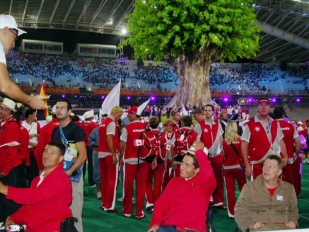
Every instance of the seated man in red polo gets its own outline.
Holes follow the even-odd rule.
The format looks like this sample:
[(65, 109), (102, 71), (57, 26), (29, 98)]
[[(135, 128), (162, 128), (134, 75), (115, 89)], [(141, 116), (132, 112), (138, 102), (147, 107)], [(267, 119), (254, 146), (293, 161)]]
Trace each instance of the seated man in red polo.
[(32, 182), (30, 188), (17, 188), (4, 185), (0, 181), (0, 193), (6, 195), (7, 199), (12, 200), (23, 205), (16, 212), (12, 214), (6, 219), (5, 227), (8, 231), (8, 225), (19, 224), (25, 224), (27, 228), (27, 231), (35, 232), (48, 231), (60, 231), (61, 222), (65, 219), (73, 216), (69, 207), (72, 202), (72, 191), (71, 182), (67, 174), (62, 169), (65, 149), (62, 144), (55, 142), (50, 142), (45, 148), (43, 155), (43, 160), (44, 170), (41, 175), (36, 177)]
[(187, 151), (182, 161), (180, 175), (180, 177), (176, 177), (170, 180), (165, 190), (155, 203), (154, 210), (148, 231), (176, 231), (206, 231), (206, 213), (208, 209), (210, 198), (216, 187), (216, 180), (207, 155), (203, 152), (204, 145), (202, 142), (198, 142)]

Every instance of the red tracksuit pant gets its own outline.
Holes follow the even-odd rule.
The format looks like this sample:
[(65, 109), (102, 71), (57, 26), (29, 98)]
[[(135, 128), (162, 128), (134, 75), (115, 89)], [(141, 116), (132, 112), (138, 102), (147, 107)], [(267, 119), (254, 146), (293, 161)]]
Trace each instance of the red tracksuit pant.
[(237, 169), (235, 168), (233, 169), (224, 169), (224, 177), (226, 186), (227, 196), (228, 216), (230, 217), (234, 217), (235, 211), (234, 213), (234, 209), (236, 202), (235, 191), (236, 193), (235, 185), (235, 181), (237, 181), (238, 187), (240, 191), (241, 191), (244, 185), (247, 182), (245, 170), (241, 169)]
[(150, 204), (154, 204), (154, 203), (159, 196), (161, 195), (162, 191), (163, 178), (165, 170), (165, 163), (161, 163), (163, 164), (157, 164), (156, 168), (154, 169), (152, 169), (151, 164), (148, 164), (148, 173), (147, 177), (146, 194), (146, 198), (148, 203)]
[(217, 185), (217, 187), (213, 194), (213, 203), (215, 206), (222, 205), (224, 201), (224, 187), (223, 170), (223, 166), (222, 168), (223, 162), (223, 156), (221, 155), (219, 155), (215, 157), (209, 157), (210, 162), (213, 169), (214, 174), (216, 179)]
[(101, 186), (102, 202), (101, 206), (106, 210), (113, 210), (115, 206), (116, 192), (117, 188), (118, 176), (118, 163), (117, 165), (113, 164), (113, 159), (111, 155), (108, 156), (103, 158), (99, 158), (100, 172)]
[(133, 183), (135, 178), (136, 186), (136, 217), (140, 217), (144, 215), (143, 212), (144, 200), (146, 185), (148, 168), (148, 164), (147, 162), (143, 162), (143, 163), (136, 164), (132, 164), (124, 163), (123, 170), (123, 197), (124, 195), (123, 202), (123, 214), (132, 214), (133, 210), (133, 204), (132, 200), (133, 194)]

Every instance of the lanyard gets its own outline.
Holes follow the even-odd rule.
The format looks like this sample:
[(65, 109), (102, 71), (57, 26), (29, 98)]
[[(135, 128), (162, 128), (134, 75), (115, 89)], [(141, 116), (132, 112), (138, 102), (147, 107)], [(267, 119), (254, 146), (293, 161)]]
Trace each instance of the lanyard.
[(65, 136), (64, 135), (63, 131), (60, 125), (59, 127), (61, 138), (62, 143), (64, 144), (67, 149), (69, 147), (69, 143)]

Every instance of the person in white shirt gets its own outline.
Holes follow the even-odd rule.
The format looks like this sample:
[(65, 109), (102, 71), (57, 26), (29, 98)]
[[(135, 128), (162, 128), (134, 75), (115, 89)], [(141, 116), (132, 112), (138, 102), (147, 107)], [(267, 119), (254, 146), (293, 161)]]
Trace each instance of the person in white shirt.
[(22, 126), (28, 131), (29, 135), (29, 143), (28, 148), (29, 152), (30, 166), (26, 166), (27, 174), (27, 178), (29, 181), (29, 185), (35, 177), (39, 174), (39, 170), (37, 164), (39, 161), (39, 157), (35, 157), (36, 152), (35, 151), (36, 147), (38, 143), (38, 139), (40, 131), (40, 125), (37, 121), (36, 114), (36, 110), (34, 109), (28, 108), (25, 113), (25, 117), (26, 119), (22, 122)]
[(30, 96), (25, 93), (13, 82), (11, 80), (9, 76), (6, 64), (6, 56), (15, 45), (15, 42), (18, 36), (22, 35), (26, 32), (18, 28), (15, 19), (10, 15), (0, 14), (0, 91), (7, 96), (30, 106), (35, 109), (45, 109), (46, 107), (42, 100), (39, 96)]

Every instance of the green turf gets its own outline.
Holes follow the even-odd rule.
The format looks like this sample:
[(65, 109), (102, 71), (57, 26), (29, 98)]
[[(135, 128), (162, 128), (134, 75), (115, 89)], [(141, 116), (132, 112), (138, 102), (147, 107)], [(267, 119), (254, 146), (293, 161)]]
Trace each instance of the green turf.
[[(138, 220), (132, 214), (132, 218), (127, 218), (123, 217), (121, 212), (122, 206), (121, 202), (116, 202), (116, 209), (118, 210), (118, 214), (106, 213), (100, 209), (100, 201), (96, 199), (96, 188), (91, 188), (87, 185), (87, 181), (85, 181), (84, 195), (83, 223), (85, 232), (95, 231), (102, 232), (124, 232), (122, 231), (131, 232), (147, 231), (147, 230), (151, 216), (152, 215), (146, 212), (146, 218)], [(300, 219), (299, 222), (300, 228), (309, 228), (309, 165), (304, 164), (303, 169), (303, 179), (301, 196), (299, 200)], [(226, 210), (215, 209), (213, 215), (213, 224), (217, 232), (233, 232), (237, 226), (234, 220), (228, 218)], [(120, 182), (118, 188), (117, 195), (117, 199), (121, 197), (122, 187)]]

